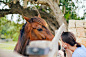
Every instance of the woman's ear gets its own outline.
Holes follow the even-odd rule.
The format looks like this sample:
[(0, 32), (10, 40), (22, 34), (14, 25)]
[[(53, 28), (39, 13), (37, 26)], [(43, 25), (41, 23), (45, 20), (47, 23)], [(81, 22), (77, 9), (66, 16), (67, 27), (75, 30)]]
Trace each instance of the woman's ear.
[(64, 48), (67, 49), (68, 48), (68, 44), (66, 43), (64, 43)]

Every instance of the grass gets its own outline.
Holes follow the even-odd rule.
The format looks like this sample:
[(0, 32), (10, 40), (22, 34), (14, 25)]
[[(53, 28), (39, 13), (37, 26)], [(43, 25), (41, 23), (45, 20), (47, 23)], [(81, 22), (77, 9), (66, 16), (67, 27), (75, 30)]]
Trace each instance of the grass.
[(13, 51), (17, 42), (11, 41), (12, 42), (8, 42), (0, 43), (0, 49), (6, 50), (10, 50)]

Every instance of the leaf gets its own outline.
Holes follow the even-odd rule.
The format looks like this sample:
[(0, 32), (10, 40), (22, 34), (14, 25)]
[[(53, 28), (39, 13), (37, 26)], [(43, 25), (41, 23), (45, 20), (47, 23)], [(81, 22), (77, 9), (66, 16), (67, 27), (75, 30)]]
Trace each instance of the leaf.
[(43, 13), (45, 10), (46, 9), (42, 9)]
[(67, 7), (68, 5), (69, 4), (65, 2), (65, 6)]
[(17, 22), (21, 21), (22, 20), (18, 19)]
[(69, 12), (66, 14), (65, 15), (66, 20), (68, 20), (68, 19), (71, 15)]
[(72, 6), (75, 7), (75, 5), (76, 4), (72, 3)]
[(63, 1), (65, 0), (61, 0), (61, 3), (65, 2)]
[(11, 0), (8, 1), (11, 2)]
[(6, 4), (8, 1), (9, 0), (6, 0)]

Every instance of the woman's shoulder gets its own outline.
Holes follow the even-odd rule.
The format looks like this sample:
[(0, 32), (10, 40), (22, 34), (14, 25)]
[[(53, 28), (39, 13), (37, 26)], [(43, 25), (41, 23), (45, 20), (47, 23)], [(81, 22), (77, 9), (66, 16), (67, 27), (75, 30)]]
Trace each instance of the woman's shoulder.
[(73, 56), (71, 57), (86, 57), (86, 55), (83, 55), (79, 53), (75, 53), (71, 55)]
[(86, 53), (86, 49), (84, 45), (81, 45), (81, 47), (77, 48), (79, 50)]
[(86, 57), (86, 49), (82, 44), (80, 48), (79, 46), (74, 52), (72, 55), (75, 56), (75, 55), (80, 56), (85, 56)]
[(75, 52), (79, 51), (86, 52), (86, 50), (85, 46), (81, 45), (81, 47), (77, 47), (75, 51)]

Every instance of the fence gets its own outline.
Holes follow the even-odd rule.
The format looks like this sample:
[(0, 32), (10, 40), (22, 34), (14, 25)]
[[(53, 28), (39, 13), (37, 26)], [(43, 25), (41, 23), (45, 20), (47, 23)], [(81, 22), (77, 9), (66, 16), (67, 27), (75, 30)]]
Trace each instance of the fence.
[(42, 40), (36, 41), (31, 41), (29, 46), (27, 46), (27, 52), (25, 52), (31, 56), (28, 57), (57, 57), (58, 53), (58, 42), (60, 38), (63, 31), (65, 32), (66, 30), (66, 28), (64, 24), (62, 24), (62, 25), (58, 30), (58, 31), (55, 35), (55, 36), (52, 41), (40, 41)]

